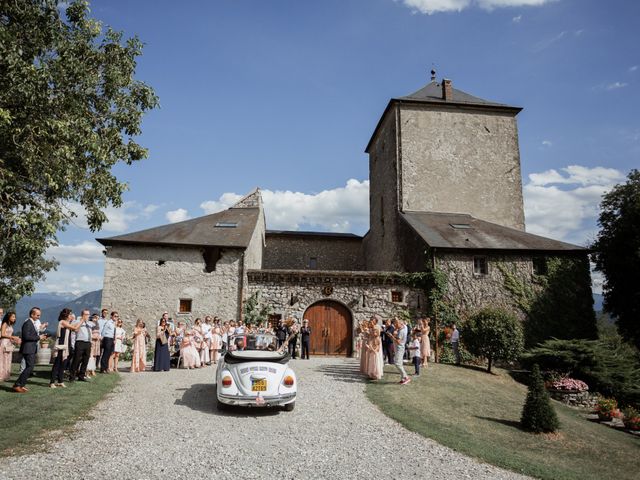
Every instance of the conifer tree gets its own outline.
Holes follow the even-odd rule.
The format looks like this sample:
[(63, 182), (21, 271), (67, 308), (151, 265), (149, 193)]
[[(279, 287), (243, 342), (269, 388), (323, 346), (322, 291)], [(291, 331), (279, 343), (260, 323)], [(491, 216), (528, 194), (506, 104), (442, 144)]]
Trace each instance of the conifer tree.
[(539, 367), (536, 363), (533, 368), (528, 392), (522, 413), (521, 422), (521, 426), (524, 430), (536, 433), (544, 433), (555, 432), (559, 427), (559, 421), (552, 405), (547, 391), (546, 391), (542, 377), (540, 373)]

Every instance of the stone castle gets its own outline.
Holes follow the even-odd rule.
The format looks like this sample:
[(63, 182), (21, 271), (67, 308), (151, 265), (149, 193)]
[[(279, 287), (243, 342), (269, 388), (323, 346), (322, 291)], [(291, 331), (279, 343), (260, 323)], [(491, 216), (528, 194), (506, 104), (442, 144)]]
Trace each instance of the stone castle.
[(580, 247), (525, 232), (517, 122), (519, 108), (484, 100), (453, 88), (451, 80), (433, 80), (414, 94), (390, 100), (367, 146), (370, 176), (370, 229), (364, 237), (351, 234), (267, 230), (260, 191), (256, 189), (226, 211), (181, 222), (100, 240), (106, 253), (102, 307), (117, 310), (131, 324), (137, 317), (151, 321), (167, 310), (174, 317), (191, 320), (209, 313), (227, 320), (241, 318), (244, 300), (259, 292), (262, 302), (272, 307), (272, 319), (292, 317), (309, 319), (313, 330), (311, 353), (349, 355), (353, 350), (357, 322), (374, 314), (389, 317), (404, 309), (420, 315), (427, 307), (424, 291), (409, 286), (395, 273), (423, 271), (428, 264), (448, 273), (448, 296), (462, 314), (489, 304), (514, 308), (514, 293), (504, 286), (507, 275), (529, 286), (546, 273), (547, 258), (572, 258), (588, 269), (587, 251)]

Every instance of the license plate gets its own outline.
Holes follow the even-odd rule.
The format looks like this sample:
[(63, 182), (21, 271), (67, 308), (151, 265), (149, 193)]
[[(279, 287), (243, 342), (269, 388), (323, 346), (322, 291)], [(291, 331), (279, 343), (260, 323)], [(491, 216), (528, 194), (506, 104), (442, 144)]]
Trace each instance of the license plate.
[(267, 389), (267, 380), (265, 379), (258, 379), (252, 381), (252, 391), (266, 391)]

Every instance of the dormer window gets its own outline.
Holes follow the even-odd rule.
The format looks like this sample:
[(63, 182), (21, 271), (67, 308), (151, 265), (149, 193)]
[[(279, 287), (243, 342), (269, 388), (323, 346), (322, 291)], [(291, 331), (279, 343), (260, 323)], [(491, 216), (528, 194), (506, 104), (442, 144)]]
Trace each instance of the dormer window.
[(222, 228), (236, 228), (237, 226), (237, 222), (219, 222), (215, 224), (215, 227)]

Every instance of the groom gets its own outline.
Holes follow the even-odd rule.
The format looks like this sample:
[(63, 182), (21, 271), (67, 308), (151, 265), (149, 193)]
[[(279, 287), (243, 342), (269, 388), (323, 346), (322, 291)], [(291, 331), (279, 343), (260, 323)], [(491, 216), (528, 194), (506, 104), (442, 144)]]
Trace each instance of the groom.
[(25, 368), (20, 374), (13, 387), (13, 391), (17, 393), (24, 393), (28, 391), (25, 385), (34, 368), (37, 349), (39, 341), (47, 337), (40, 335), (36, 327), (35, 322), (39, 321), (41, 314), (39, 307), (33, 307), (29, 313), (29, 317), (22, 326), (21, 336), (22, 340), (20, 347), (20, 351), (25, 361)]

